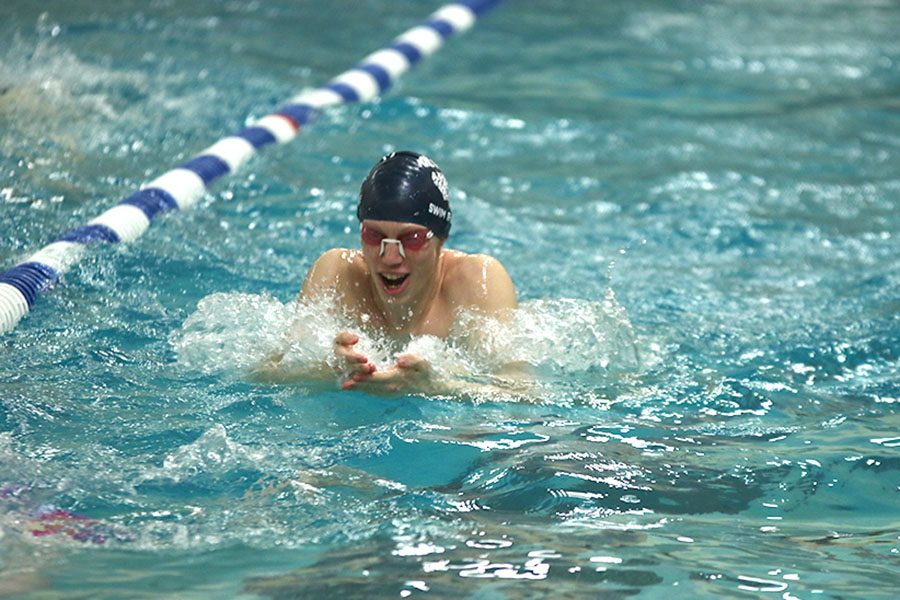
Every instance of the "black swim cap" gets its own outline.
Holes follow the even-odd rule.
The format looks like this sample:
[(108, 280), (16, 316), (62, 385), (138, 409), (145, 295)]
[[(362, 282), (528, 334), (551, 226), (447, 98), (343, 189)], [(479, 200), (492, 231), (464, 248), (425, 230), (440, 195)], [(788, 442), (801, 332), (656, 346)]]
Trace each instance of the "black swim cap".
[(383, 157), (372, 169), (361, 185), (357, 215), (360, 222), (366, 219), (415, 223), (428, 227), (438, 238), (447, 239), (450, 230), (452, 213), (450, 209), (447, 182), (439, 167), (427, 157), (413, 152), (401, 151)]

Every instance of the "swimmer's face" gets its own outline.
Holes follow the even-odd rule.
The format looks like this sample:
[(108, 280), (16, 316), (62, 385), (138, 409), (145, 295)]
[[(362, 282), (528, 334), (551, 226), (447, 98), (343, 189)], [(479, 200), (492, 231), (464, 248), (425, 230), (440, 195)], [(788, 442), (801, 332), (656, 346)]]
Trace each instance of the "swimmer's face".
[(439, 238), (431, 236), (429, 229), (417, 224), (375, 220), (363, 220), (362, 250), (376, 293), (385, 301), (392, 302), (416, 299), (429, 292), (436, 273), (442, 242)]

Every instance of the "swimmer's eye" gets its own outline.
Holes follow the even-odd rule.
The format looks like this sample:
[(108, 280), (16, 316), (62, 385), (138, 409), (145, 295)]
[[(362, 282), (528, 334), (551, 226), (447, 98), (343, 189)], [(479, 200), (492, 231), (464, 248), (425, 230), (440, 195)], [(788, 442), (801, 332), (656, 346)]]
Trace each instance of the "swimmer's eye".
[(386, 236), (376, 231), (363, 226), (361, 230), (361, 238), (363, 243), (369, 245), (379, 245)]
[[(397, 239), (405, 250), (413, 251), (417, 251), (422, 249), (434, 235), (432, 231), (427, 229), (421, 229), (399, 236)], [(382, 241), (387, 240), (393, 240), (382, 233), (364, 226), (361, 228), (361, 236), (363, 243), (372, 246), (381, 245)]]
[(427, 230), (419, 230), (403, 235), (398, 238), (404, 247), (405, 249), (415, 251), (422, 249), (433, 236), (433, 231), (425, 229)]

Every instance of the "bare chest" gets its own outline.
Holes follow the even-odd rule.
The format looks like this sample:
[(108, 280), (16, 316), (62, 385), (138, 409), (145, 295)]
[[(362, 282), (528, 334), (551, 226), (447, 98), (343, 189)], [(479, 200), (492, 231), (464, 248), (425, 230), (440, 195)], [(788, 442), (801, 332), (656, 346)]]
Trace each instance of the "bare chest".
[(359, 326), (365, 329), (378, 331), (390, 337), (431, 335), (445, 339), (449, 334), (454, 323), (454, 308), (441, 298), (437, 298), (421, 311), (417, 313), (413, 307), (402, 308), (391, 315), (386, 314), (370, 296), (359, 296), (353, 306), (348, 306), (348, 314), (352, 315)]

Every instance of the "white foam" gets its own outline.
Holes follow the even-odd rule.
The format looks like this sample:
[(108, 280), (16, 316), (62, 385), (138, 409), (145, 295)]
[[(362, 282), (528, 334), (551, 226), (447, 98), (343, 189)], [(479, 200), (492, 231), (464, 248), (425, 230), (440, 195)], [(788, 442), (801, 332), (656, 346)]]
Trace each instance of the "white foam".
[(534, 300), (524, 303), (506, 320), (501, 321), (486, 319), (477, 315), (463, 315), (450, 338), (458, 338), (473, 349), (472, 353), (478, 357), (475, 362), (494, 369), (502, 367), (503, 363), (523, 363), (551, 374), (573, 374), (587, 371), (612, 372), (631, 371), (638, 368), (640, 363), (635, 344), (635, 337), (627, 315), (610, 290), (602, 302), (567, 298)]
[(209, 373), (248, 368), (262, 360), (270, 353), (276, 351), (281, 342), (283, 333), (290, 325), (291, 317), (289, 308), (270, 296), (235, 293), (217, 293), (206, 297), (200, 301), (196, 310), (184, 323), (181, 328), (171, 334), (169, 340), (178, 357), (178, 362), (188, 368)]
[(172, 479), (178, 481), (199, 473), (210, 474), (222, 473), (239, 468), (259, 468), (264, 464), (266, 455), (264, 451), (241, 445), (229, 437), (225, 427), (220, 424), (215, 424), (195, 441), (181, 446), (164, 457), (162, 469), (156, 472), (149, 472), (147, 475)]
[(273, 355), (281, 355), (280, 367), (295, 373), (309, 367), (310, 377), (320, 377), (338, 365), (333, 353), (333, 339), (338, 332), (348, 330), (360, 335), (355, 347), (380, 369), (392, 366), (400, 354), (411, 353), (424, 357), (439, 376), (454, 379), (490, 379), (511, 363), (528, 365), (536, 369), (539, 377), (571, 376), (580, 373), (616, 373), (635, 370), (639, 365), (634, 336), (626, 314), (610, 292), (602, 302), (568, 299), (533, 300), (525, 303), (505, 319), (489, 319), (473, 314), (463, 314), (447, 340), (431, 336), (417, 336), (406, 342), (391, 340), (355, 325), (350, 318), (336, 313), (328, 300), (282, 303), (271, 296), (235, 293), (218, 293), (204, 298), (182, 326), (169, 337), (181, 366), (208, 373), (229, 371), (241, 376), (262, 364)]

